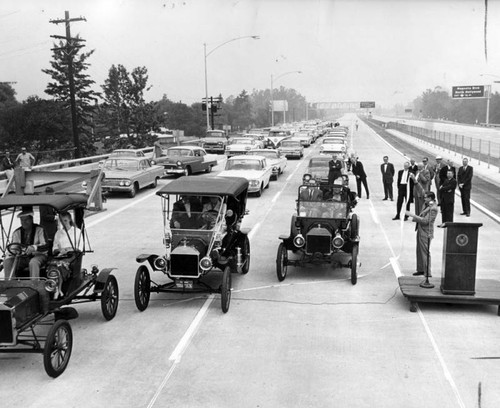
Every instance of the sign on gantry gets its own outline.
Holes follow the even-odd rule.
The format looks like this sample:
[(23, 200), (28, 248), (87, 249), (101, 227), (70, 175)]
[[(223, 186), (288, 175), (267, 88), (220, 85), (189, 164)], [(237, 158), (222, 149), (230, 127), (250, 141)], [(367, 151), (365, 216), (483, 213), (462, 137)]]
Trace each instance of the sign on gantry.
[(489, 86), (479, 85), (475, 86), (452, 86), (452, 99), (475, 98), (486, 98), (489, 90)]

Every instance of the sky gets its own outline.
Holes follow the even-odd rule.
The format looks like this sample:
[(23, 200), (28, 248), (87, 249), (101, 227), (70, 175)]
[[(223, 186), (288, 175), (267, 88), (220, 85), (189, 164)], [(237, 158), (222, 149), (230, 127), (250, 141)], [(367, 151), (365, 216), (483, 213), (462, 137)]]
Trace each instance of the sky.
[[(31, 95), (48, 98), (44, 91), (51, 77), (40, 71), (49, 67), (54, 40), (50, 35), (65, 35), (64, 24), (54, 24), (49, 21), (63, 19), (66, 9), (72, 18), (83, 17), (87, 20), (71, 23), (71, 33), (85, 39), (86, 49), (95, 51), (88, 61), (92, 65), (87, 72), (96, 83), (95, 89), (99, 91), (112, 65), (123, 64), (129, 71), (143, 65), (148, 69), (150, 89), (146, 94), (146, 100), (160, 100), (164, 94), (171, 100), (192, 104), (205, 96), (204, 43), (206, 51), (208, 95), (237, 96), (242, 90), (265, 89), (281, 86), (294, 89), (306, 97), (308, 102), (342, 102), (375, 101), (378, 107), (410, 102), (426, 90), (440, 86), (451, 93), (451, 86), (491, 84), (500, 78), (500, 0), (488, 0), (487, 61), (485, 57), (484, 34), (485, 0), (76, 0), (2, 0), (0, 7), (0, 82), (12, 81), (20, 102)], [(233, 41), (229, 40), (256, 35), (259, 39), (243, 38)], [(493, 91), (500, 91), (500, 84), (493, 84)]]

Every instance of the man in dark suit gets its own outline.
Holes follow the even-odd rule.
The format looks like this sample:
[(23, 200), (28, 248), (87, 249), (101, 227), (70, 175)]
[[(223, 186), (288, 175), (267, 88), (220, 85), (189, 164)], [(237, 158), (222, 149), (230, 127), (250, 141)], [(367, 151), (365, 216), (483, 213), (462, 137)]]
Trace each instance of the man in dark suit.
[(441, 155), (436, 157), (436, 162), (433, 169), (434, 171), (434, 182), (436, 190), (436, 195), (438, 203), (439, 205), (440, 203), (440, 199), (439, 188), (441, 184), (440, 175), (440, 170), (445, 166), (443, 162), (442, 163), (442, 159)]
[(424, 157), (422, 161), (423, 165), (424, 165), (424, 169), (428, 171), (429, 172), (430, 180), (430, 181), (427, 188), (428, 188), (428, 191), (430, 191), (432, 183), (432, 181), (435, 175), (434, 168), (428, 162), (428, 157)]
[(462, 207), (463, 211), (460, 215), (466, 215), (468, 218), (470, 215), (470, 201), (471, 183), (473, 175), (473, 167), (468, 165), (468, 159), (464, 157), (463, 162), (463, 166), (459, 168), (458, 173), (457, 181), (461, 195)]
[(184, 229), (200, 229), (203, 225), (203, 220), (201, 219), (201, 215), (203, 208), (201, 203), (197, 197), (183, 195), (180, 200), (174, 203), (172, 211), (171, 228)]
[(362, 198), (361, 191), (361, 184), (363, 184), (368, 200), (369, 198), (369, 190), (367, 184), (367, 176), (364, 170), (363, 164), (358, 160), (356, 156), (352, 156), (350, 160), (351, 164), (351, 169), (353, 174), (356, 178), (357, 188), (357, 193), (359, 198)]
[[(409, 169), (410, 165), (410, 162), (405, 162), (403, 169), (398, 171), (397, 188), (398, 188), (397, 209), (397, 213), (393, 220), (400, 220), (400, 214), (404, 200), (406, 199), (406, 211), (410, 211), (410, 206), (412, 195), (413, 185), (413, 181), (410, 175), (411, 173)], [(405, 215), (404, 219), (406, 220), (409, 218)]]
[(312, 180), (311, 184), (301, 189), (299, 197), (300, 197), (300, 201), (318, 201), (322, 200), (323, 196), (323, 194), (318, 185), (315, 184), (314, 180)]
[(447, 178), (440, 187), (439, 192), (441, 196), (441, 201), (442, 223), (439, 227), (443, 227), (445, 222), (453, 222), (453, 218), (455, 197), (455, 190), (457, 186), (457, 182), (452, 171), (448, 170), (447, 174)]
[(329, 165), (328, 182), (329, 185), (333, 185), (335, 181), (337, 178), (341, 178), (342, 176), (341, 170), (343, 166), (341, 161), (337, 159), (337, 155), (333, 153), (332, 157), (332, 160), (329, 161)]
[(419, 215), (423, 208), (425, 200), (425, 192), (429, 191), (428, 185), (430, 184), (430, 174), (428, 170), (425, 170), (424, 166), (421, 161), (418, 165), (418, 171), (416, 175), (412, 174), (410, 176), (414, 183), (413, 193), (413, 197), (415, 205), (415, 213)]
[(395, 172), (393, 164), (388, 161), (388, 156), (384, 156), (383, 159), (384, 163), (381, 165), (381, 169), (384, 191), (384, 199), (382, 200), (387, 200), (389, 197), (392, 202), (393, 200), (393, 180)]
[(415, 161), (415, 159), (411, 158), (410, 161), (410, 165), (409, 169), (411, 173), (416, 174), (418, 171), (418, 166)]

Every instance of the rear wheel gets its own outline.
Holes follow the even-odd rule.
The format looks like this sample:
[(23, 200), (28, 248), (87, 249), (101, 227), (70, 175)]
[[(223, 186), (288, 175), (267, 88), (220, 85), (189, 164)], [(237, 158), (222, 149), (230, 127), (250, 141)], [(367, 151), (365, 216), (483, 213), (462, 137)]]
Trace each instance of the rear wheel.
[(212, 169), (212, 166), (208, 166), (206, 170), (205, 169), (206, 173), (211, 173)]
[(283, 281), (286, 277), (287, 273), (288, 251), (283, 242), (281, 242), (278, 248), (277, 254), (276, 265), (277, 276), (279, 281)]
[(351, 282), (354, 286), (357, 282), (357, 260), (359, 248), (359, 244), (355, 244), (352, 249), (351, 268)]
[(101, 309), (104, 317), (107, 321), (112, 320), (115, 316), (117, 311), (119, 299), (119, 291), (117, 281), (115, 276), (109, 275), (107, 278), (104, 289), (101, 295)]
[(150, 297), (150, 275), (148, 270), (146, 266), (142, 265), (138, 269), (136, 273), (134, 287), (134, 297), (136, 306), (139, 311), (144, 311), (147, 307), (149, 303)]
[(221, 287), (221, 308), (224, 314), (229, 310), (231, 295), (231, 268), (227, 265), (223, 272)]
[(250, 264), (250, 244), (249, 239), (247, 235), (245, 235), (245, 236), (241, 250), (243, 259), (244, 260), (244, 264), (242, 268), (241, 273), (244, 274), (248, 273)]
[(55, 378), (64, 372), (69, 362), (72, 350), (73, 340), (72, 330), (71, 327), (67, 321), (62, 319), (56, 321), (49, 331), (47, 336), (43, 353), (44, 365), (45, 370), (48, 375)]

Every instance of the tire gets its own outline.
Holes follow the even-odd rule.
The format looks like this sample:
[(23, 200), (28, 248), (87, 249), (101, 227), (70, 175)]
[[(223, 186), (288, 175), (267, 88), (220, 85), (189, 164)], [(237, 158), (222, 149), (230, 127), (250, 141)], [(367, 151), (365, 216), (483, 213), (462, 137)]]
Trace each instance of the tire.
[(158, 183), (158, 178), (155, 178), (153, 182), (153, 183), (149, 186), (153, 189), (157, 187)]
[(263, 192), (263, 184), (262, 184), (259, 190), (256, 194), (257, 197), (261, 197)]
[(150, 276), (149, 271), (146, 266), (142, 265), (138, 269), (136, 273), (134, 287), (134, 297), (136, 306), (140, 312), (145, 310), (148, 306), (150, 298)]
[(208, 168), (204, 171), (207, 173), (211, 173), (212, 169), (212, 166), (208, 166)]
[(130, 198), (134, 198), (136, 195), (138, 191), (138, 187), (137, 183), (134, 183), (132, 189), (128, 194)]
[(226, 266), (223, 272), (221, 287), (221, 308), (223, 313), (227, 313), (229, 309), (231, 296), (231, 268), (228, 266)]
[(359, 249), (359, 245), (355, 244), (352, 249), (351, 268), (351, 282), (354, 286), (357, 282), (357, 260)]
[(245, 235), (242, 248), (242, 255), (244, 258), (245, 265), (242, 268), (241, 274), (247, 274), (249, 270), (251, 257), (250, 256), (250, 244), (249, 239), (247, 235)]
[(192, 174), (190, 166), (187, 166), (184, 170), (184, 176), (190, 176)]
[(360, 221), (357, 215), (358, 214), (353, 214), (351, 218), (351, 224), (350, 233), (351, 240), (358, 239), (359, 235), (359, 227)]
[(265, 187), (265, 189), (268, 189), (270, 185), (270, 180)]
[(281, 242), (278, 248), (277, 255), (276, 263), (276, 267), (277, 277), (280, 282), (284, 280), (286, 278), (287, 272), (288, 251), (283, 242)]
[(73, 340), (72, 330), (70, 324), (65, 320), (61, 319), (56, 321), (49, 331), (47, 336), (43, 353), (44, 367), (47, 374), (51, 377), (56, 378), (64, 372), (69, 362), (72, 350)]
[(101, 294), (101, 310), (104, 317), (108, 321), (112, 320), (115, 316), (118, 308), (119, 298), (119, 291), (117, 281), (115, 276), (109, 275), (107, 278), (103, 292)]

